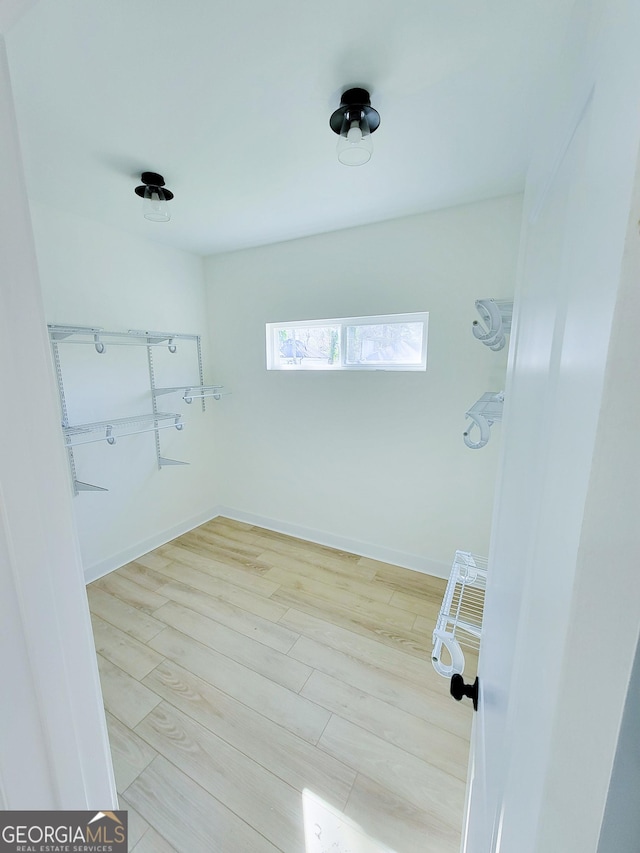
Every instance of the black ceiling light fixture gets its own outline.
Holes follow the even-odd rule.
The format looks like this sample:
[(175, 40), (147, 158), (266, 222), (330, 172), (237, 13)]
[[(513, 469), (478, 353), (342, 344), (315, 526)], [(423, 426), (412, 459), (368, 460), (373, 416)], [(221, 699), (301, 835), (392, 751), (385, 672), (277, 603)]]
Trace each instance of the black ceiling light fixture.
[(142, 186), (135, 187), (135, 193), (139, 196), (143, 198), (143, 214), (146, 219), (156, 222), (165, 222), (170, 220), (171, 216), (169, 211), (167, 202), (173, 199), (174, 195), (170, 190), (166, 189), (164, 179), (162, 175), (151, 172), (143, 172), (141, 175)]
[(362, 165), (371, 159), (372, 149), (371, 134), (377, 129), (380, 123), (380, 115), (371, 105), (369, 92), (361, 88), (352, 88), (345, 91), (342, 96), (340, 106), (330, 117), (330, 126), (333, 131), (340, 136), (337, 146), (338, 159), (343, 165), (356, 166)]

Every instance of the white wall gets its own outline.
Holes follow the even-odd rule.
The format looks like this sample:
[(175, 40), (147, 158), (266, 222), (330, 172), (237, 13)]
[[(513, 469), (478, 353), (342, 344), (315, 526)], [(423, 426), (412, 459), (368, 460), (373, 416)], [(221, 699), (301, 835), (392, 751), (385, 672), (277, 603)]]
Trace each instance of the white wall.
[[(202, 259), (191, 254), (159, 246), (93, 222), (32, 203), (32, 214), (46, 317), (48, 323), (101, 326), (107, 330), (148, 329), (202, 334), (205, 359), (208, 353)], [(101, 442), (75, 450), (78, 480), (108, 488), (109, 492), (82, 492), (73, 502), (86, 577), (90, 580), (212, 516), (217, 502), (213, 452), (214, 403), (210, 401), (204, 415), (198, 403), (187, 406), (175, 395), (159, 398), (159, 410), (183, 412), (186, 428), (181, 432), (170, 430), (161, 432), (162, 454), (192, 464), (158, 471), (153, 434), (122, 438), (113, 447)], [(151, 411), (145, 348), (107, 346), (106, 354), (99, 355), (92, 346), (60, 345), (70, 421), (80, 423)], [(159, 351), (155, 354), (158, 386), (198, 381), (194, 344), (181, 343), (175, 357)], [(205, 379), (212, 380), (205, 364)]]
[[(521, 197), (508, 197), (481, 203), (209, 258), (206, 265), (213, 356), (221, 375), (234, 392), (220, 416), (223, 491), (221, 502), (240, 517), (263, 520), (282, 529), (414, 567), (446, 573), (456, 547), (487, 553), (500, 425), (486, 448), (474, 452), (463, 445), (464, 413), (486, 390), (502, 390), (507, 352), (492, 353), (471, 335), (475, 298), (510, 296), (514, 287), (521, 213)], [(371, 372), (267, 372), (265, 368), (265, 322), (419, 311), (430, 311), (427, 373)]]

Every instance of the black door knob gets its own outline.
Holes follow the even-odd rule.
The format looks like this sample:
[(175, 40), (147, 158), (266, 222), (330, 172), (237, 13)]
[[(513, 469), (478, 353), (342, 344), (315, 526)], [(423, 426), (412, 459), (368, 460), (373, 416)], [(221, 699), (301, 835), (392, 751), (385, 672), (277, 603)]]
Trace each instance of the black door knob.
[(477, 711), (478, 703), (479, 684), (477, 676), (473, 684), (465, 684), (463, 677), (458, 672), (451, 677), (450, 692), (454, 699), (460, 701), (465, 697), (472, 698), (474, 709)]

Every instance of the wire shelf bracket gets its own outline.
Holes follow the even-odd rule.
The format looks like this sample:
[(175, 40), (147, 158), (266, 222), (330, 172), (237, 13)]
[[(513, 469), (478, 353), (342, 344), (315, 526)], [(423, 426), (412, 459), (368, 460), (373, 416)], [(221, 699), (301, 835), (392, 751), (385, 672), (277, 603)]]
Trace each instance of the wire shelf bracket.
[(105, 492), (109, 490), (106, 488), (86, 483), (74, 479), (73, 483), (74, 489), (74, 493), (77, 494), (81, 491), (96, 491)]
[[(493, 424), (502, 420), (504, 397), (504, 392), (491, 392), (484, 393), (479, 399), (466, 413), (465, 417), (473, 421), (463, 433), (464, 444), (471, 449), (479, 449), (485, 446), (489, 441)], [(475, 431), (479, 432), (479, 437), (474, 439)]]
[(474, 320), (472, 328), (473, 336), (490, 349), (497, 352), (504, 348), (506, 341), (506, 336), (511, 331), (513, 308), (513, 301), (497, 299), (479, 299), (474, 303), (482, 321)]

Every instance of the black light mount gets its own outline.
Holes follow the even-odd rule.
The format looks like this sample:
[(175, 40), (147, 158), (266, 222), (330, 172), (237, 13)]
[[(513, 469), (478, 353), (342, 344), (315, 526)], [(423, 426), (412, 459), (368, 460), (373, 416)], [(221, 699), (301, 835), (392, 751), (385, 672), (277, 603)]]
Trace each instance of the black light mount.
[(370, 95), (368, 91), (362, 88), (352, 88), (345, 91), (341, 97), (340, 107), (331, 114), (330, 121), (330, 127), (337, 135), (344, 134), (344, 128), (349, 126), (355, 121), (360, 122), (365, 118), (370, 134), (376, 131), (380, 123), (380, 115), (371, 105)]
[(142, 185), (135, 188), (135, 193), (140, 197), (145, 198), (145, 193), (154, 190), (159, 190), (166, 201), (173, 199), (174, 195), (171, 191), (165, 188), (165, 182), (163, 176), (157, 173), (149, 172), (142, 172), (141, 177)]

